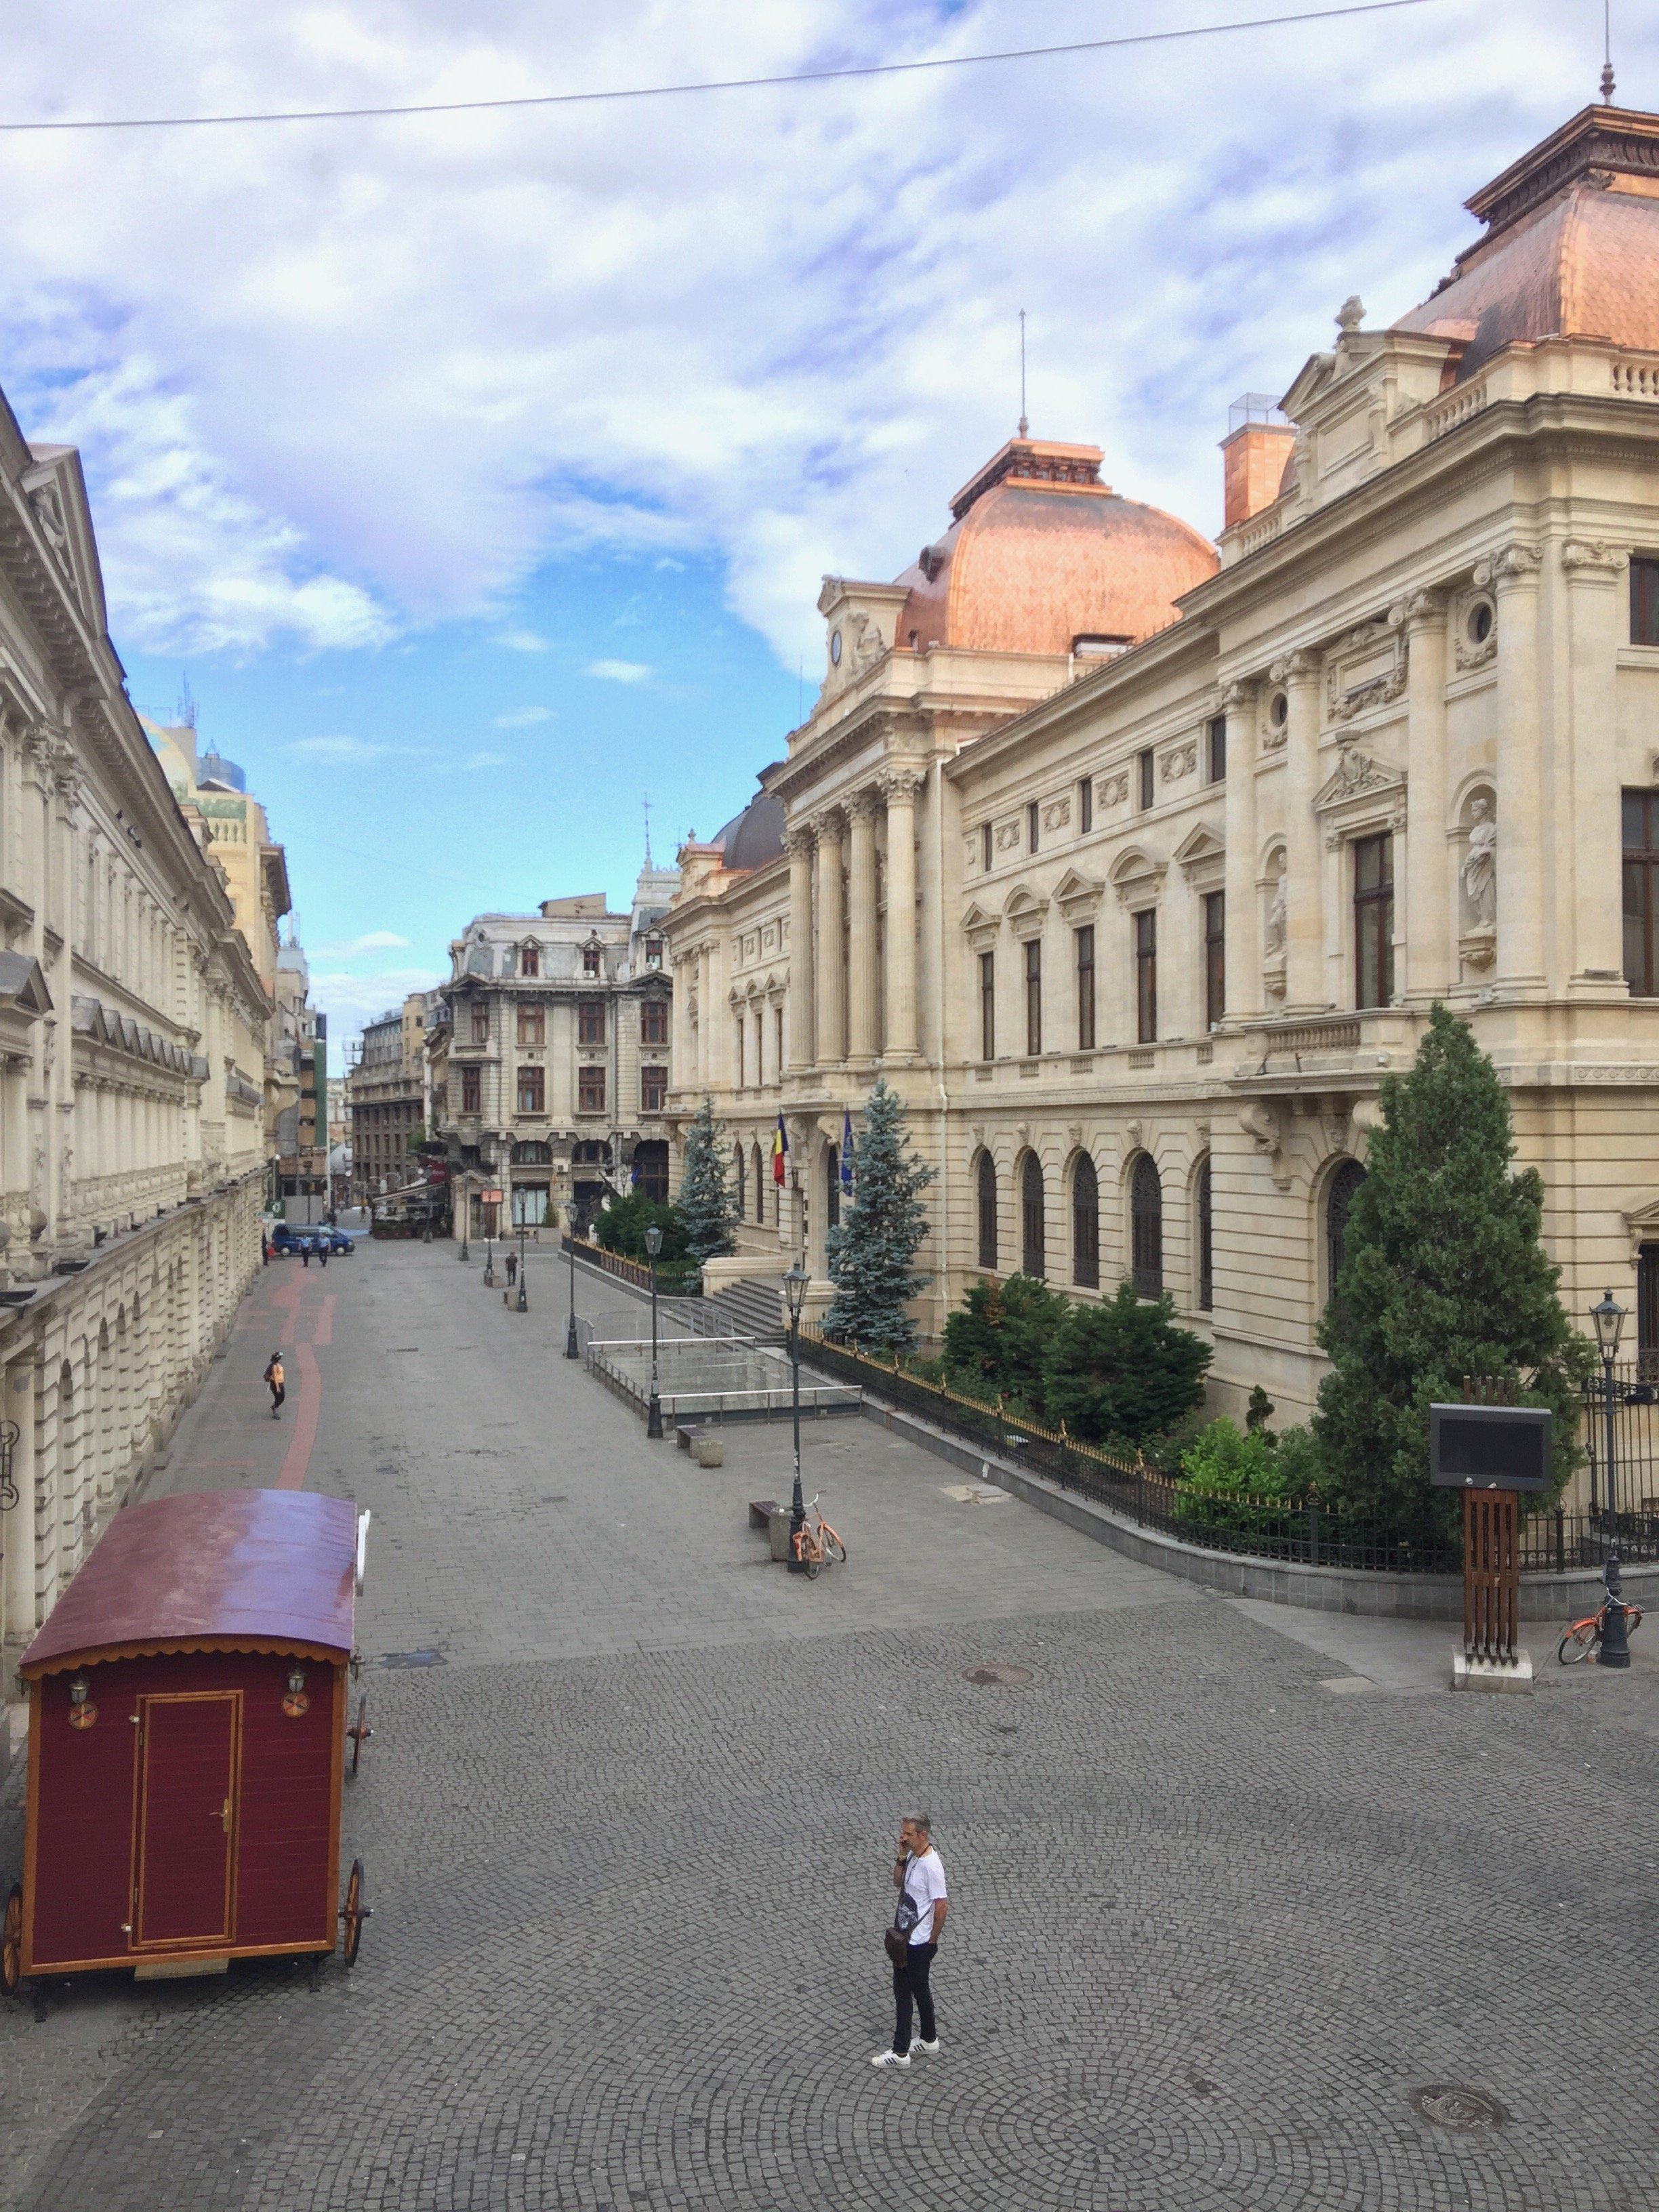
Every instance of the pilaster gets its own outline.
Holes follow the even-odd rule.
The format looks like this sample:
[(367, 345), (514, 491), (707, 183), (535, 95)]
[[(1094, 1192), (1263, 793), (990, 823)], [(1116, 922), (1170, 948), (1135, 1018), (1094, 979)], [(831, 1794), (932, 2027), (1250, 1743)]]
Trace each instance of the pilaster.
[(1403, 884), (1405, 915), (1403, 996), (1407, 1002), (1425, 1005), (1444, 994), (1456, 977), (1451, 962), (1453, 933), (1447, 842), (1446, 604), (1443, 593), (1425, 590), (1413, 594), (1390, 611), (1389, 620), (1404, 634), (1407, 660), (1407, 750), (1406, 865)]
[(875, 820), (878, 801), (874, 792), (856, 793), (846, 805), (849, 826), (848, 944), (848, 1062), (859, 1073), (872, 1071), (878, 1054), (879, 967), (878, 953), (878, 887), (876, 858)]

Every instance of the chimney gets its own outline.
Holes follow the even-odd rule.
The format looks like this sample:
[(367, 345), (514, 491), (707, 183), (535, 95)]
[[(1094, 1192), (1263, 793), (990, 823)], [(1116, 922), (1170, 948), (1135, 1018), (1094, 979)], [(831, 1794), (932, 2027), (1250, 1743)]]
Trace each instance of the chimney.
[(1294, 443), (1295, 429), (1267, 394), (1247, 393), (1230, 408), (1228, 436), (1220, 443), (1224, 459), (1224, 528), (1230, 529), (1251, 519), (1276, 501)]

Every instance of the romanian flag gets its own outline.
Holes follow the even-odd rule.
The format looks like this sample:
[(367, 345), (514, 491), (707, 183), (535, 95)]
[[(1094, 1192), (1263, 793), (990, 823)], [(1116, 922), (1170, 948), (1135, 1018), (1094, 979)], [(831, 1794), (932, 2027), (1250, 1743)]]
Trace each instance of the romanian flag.
[(775, 1185), (781, 1186), (785, 1182), (786, 1164), (789, 1151), (789, 1147), (782, 1115), (779, 1112), (772, 1151), (772, 1176)]

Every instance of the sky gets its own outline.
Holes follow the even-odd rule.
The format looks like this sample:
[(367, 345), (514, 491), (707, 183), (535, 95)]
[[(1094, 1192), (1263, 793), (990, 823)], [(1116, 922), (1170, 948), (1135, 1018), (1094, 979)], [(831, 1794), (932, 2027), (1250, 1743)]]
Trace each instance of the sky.
[[(948, 522), (948, 496), (1012, 431), (1018, 410), (1018, 310), (1027, 310), (1032, 433), (1100, 444), (1107, 482), (1216, 531), (1227, 405), (1243, 392), (1282, 392), (1353, 293), (1384, 324), (1424, 297), (1474, 232), (1461, 201), (1596, 93), (1601, 0), (1429, 0), (1397, 11), (1099, 53), (812, 85), (501, 113), (0, 137), (0, 384), (28, 436), (82, 449), (117, 643), (137, 705), (167, 721), (188, 683), (203, 742), (240, 763), (286, 848), (299, 930), (337, 1044), (405, 992), (447, 974), (447, 945), (474, 914), (597, 889), (625, 903), (649, 832), (659, 860), (737, 811), (813, 697), (823, 672), (823, 574), (892, 577)], [(1287, 0), (611, 0), (603, 9), (559, 0), (264, 0), (258, 9), (178, 0), (117, 11), (102, 0), (0, 1), (8, 60), (0, 121), (370, 105), (660, 84), (980, 52), (1291, 12)], [(1622, 103), (1659, 107), (1659, 18), (1618, 0), (1613, 26)]]

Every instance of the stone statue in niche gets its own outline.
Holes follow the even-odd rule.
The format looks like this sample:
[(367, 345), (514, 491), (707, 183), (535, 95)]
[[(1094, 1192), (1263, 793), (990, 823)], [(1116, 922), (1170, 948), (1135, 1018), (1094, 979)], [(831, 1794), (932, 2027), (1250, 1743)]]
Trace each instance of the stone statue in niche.
[(1282, 999), (1285, 991), (1287, 920), (1287, 878), (1281, 857), (1269, 882), (1262, 944), (1262, 978), (1265, 992), (1270, 1000)]
[(1491, 799), (1484, 794), (1477, 794), (1471, 803), (1469, 830), (1462, 872), (1465, 905), (1465, 927), (1470, 928), (1494, 927), (1498, 830)]
[(1281, 875), (1274, 882), (1268, 904), (1265, 926), (1264, 951), (1268, 957), (1282, 956), (1285, 949), (1287, 927), (1287, 903), (1285, 876)]

